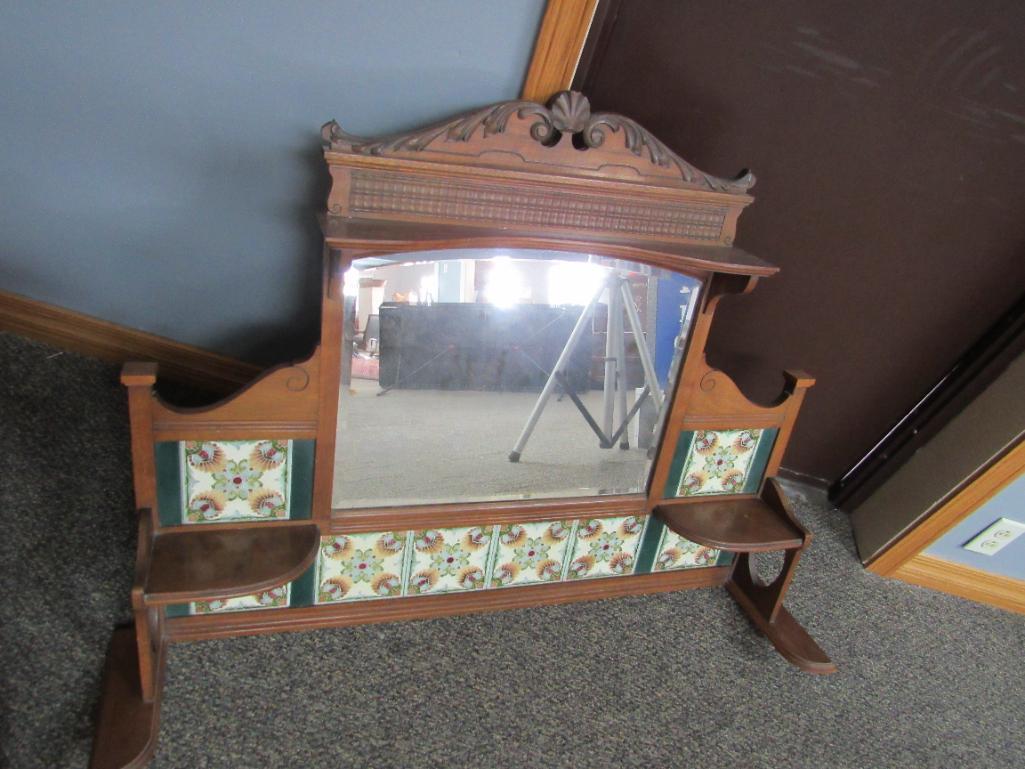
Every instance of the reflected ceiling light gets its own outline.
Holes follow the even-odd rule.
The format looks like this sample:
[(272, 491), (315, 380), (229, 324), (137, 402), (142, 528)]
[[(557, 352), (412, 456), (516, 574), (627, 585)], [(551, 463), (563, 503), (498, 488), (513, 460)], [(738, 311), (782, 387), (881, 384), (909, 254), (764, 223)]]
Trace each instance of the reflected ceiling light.
[(485, 290), (485, 296), (488, 302), (500, 308), (510, 308), (520, 301), (525, 297), (526, 291), (521, 274), (509, 256), (499, 256), (491, 260), (492, 265)]
[(343, 274), (343, 296), (354, 297), (358, 295), (360, 274), (359, 270), (351, 268)]
[(584, 262), (553, 262), (550, 267), (548, 275), (549, 292), (548, 297), (549, 305), (586, 305), (601, 287), (607, 275), (608, 270), (596, 264)]

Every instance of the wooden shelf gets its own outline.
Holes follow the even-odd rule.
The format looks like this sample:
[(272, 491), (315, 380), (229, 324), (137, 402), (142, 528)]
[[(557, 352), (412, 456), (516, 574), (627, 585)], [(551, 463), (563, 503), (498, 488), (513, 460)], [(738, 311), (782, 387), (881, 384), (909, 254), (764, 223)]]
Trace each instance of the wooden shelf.
[(227, 598), (255, 593), (273, 588), (298, 577), (313, 563), (319, 542), (319, 532), (315, 524), (299, 524), (290, 526), (255, 527), (230, 530), (179, 530), (160, 533), (153, 540), (151, 561), (144, 589), (144, 600), (147, 605), (161, 605)]
[(742, 498), (671, 502), (657, 506), (654, 511), (672, 531), (698, 544), (736, 552), (759, 552), (798, 549), (804, 543), (804, 535), (786, 516), (759, 498)]

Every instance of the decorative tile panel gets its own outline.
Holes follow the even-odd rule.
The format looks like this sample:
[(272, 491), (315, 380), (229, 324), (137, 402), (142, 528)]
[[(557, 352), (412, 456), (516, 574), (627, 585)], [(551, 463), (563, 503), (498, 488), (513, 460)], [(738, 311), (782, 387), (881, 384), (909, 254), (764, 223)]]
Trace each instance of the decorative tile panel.
[(408, 532), (385, 532), (322, 537), (315, 581), (317, 586), (315, 602), (319, 604), (390, 597), (402, 595), (404, 568), (410, 546)]
[(637, 552), (645, 522), (643, 517), (628, 516), (611, 518), (581, 520), (577, 525), (571, 559), (567, 571), (567, 579), (573, 579), (629, 575), (633, 573)]
[(715, 566), (719, 552), (685, 541), (663, 527), (662, 522), (651, 516), (620, 516), (604, 518), (547, 521), (512, 524), (323, 536), (312, 579), (316, 586), (313, 603), (319, 605), (352, 601), (518, 587), (579, 579), (622, 576), (666, 569)]
[(240, 522), (308, 518), (311, 511), (313, 440), (259, 440), (237, 441), (203, 441), (160, 442), (156, 444), (155, 455), (157, 474), (158, 509), (161, 524), (166, 526), (230, 522)]
[(658, 547), (652, 570), (659, 571), (715, 566), (721, 553), (718, 549), (707, 547), (683, 538), (666, 527), (664, 527)]
[(575, 521), (568, 520), (504, 525), (498, 529), (489, 587), (506, 587), (548, 582), (557, 582), (563, 579), (571, 550)]
[(291, 466), (291, 441), (209, 441), (180, 443), (183, 498), (185, 505), (182, 523), (201, 523), (261, 519), (287, 519), (289, 515), (289, 477)]
[(409, 576), (406, 582), (406, 595), (454, 592), (483, 589), (487, 583), (487, 574), (497, 526), (421, 530), (413, 532)]
[(189, 614), (203, 614), (282, 608), (289, 606), (291, 593), (291, 582), (272, 589), (255, 594), (226, 599), (201, 602), (194, 602), (189, 604)]
[(705, 430), (681, 433), (666, 489), (666, 497), (753, 493), (758, 487), (777, 433), (777, 429), (738, 429), (734, 430)]

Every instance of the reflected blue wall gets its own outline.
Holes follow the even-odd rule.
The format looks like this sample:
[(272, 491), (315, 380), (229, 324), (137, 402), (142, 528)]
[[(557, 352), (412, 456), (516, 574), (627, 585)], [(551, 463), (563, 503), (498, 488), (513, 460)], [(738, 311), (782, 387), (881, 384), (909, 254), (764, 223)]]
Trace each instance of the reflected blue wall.
[(675, 350), (675, 338), (679, 334), (682, 310), (688, 305), (700, 285), (698, 280), (682, 275), (670, 275), (658, 281), (657, 296), (657, 307), (655, 325), (654, 360), (657, 375), (661, 383), (665, 385)]

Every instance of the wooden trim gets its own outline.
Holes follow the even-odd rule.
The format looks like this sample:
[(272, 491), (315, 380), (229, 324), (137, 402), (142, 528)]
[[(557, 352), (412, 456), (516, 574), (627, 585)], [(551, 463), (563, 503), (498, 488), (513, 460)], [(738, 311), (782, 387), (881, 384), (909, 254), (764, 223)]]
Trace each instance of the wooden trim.
[(549, 0), (541, 23), (521, 96), (526, 100), (544, 103), (557, 92), (570, 89), (599, 0)]
[(72, 352), (119, 364), (137, 360), (154, 361), (159, 364), (161, 377), (198, 387), (216, 393), (230, 392), (254, 379), (262, 370), (258, 366), (142, 331), (115, 324), (87, 315), (8, 292), (0, 291), (0, 330), (9, 331)]
[(352, 260), (352, 255), (343, 249), (334, 249), (325, 244), (323, 251), (321, 320), (320, 341), (318, 352), (320, 374), (317, 431), (314, 465), (312, 507), (314, 520), (327, 521), (331, 516), (337, 458), (336, 448), (338, 411), (340, 407), (341, 376), (343, 359), (345, 313), (344, 308), (344, 274)]
[(597, 518), (624, 515), (642, 516), (647, 513), (647, 496), (641, 493), (603, 497), (587, 496), (583, 497), (515, 500), (469, 503), (444, 503), (390, 507), (339, 509), (333, 509), (330, 530), (331, 534), (343, 534), (408, 529), (438, 528), (532, 522), (574, 518)]
[(411, 620), (593, 600), (723, 585), (730, 571), (729, 567), (707, 567), (686, 570), (657, 572), (650, 574), (571, 581), (550, 585), (541, 585), (439, 595), (359, 601), (328, 606), (288, 609), (273, 609), (232, 614), (195, 615), (168, 620), (168, 640), (174, 642), (201, 640), (355, 625)]
[(1023, 436), (997, 460), (959, 486), (957, 490), (909, 531), (904, 534), (888, 549), (867, 565), (868, 570), (883, 576), (896, 576), (896, 572), (929, 545), (992, 497), (1012, 481), (1025, 472), (1025, 436)]
[(900, 566), (891, 576), (906, 582), (1018, 613), (1025, 614), (1025, 581), (991, 573), (926, 554), (918, 554)]

